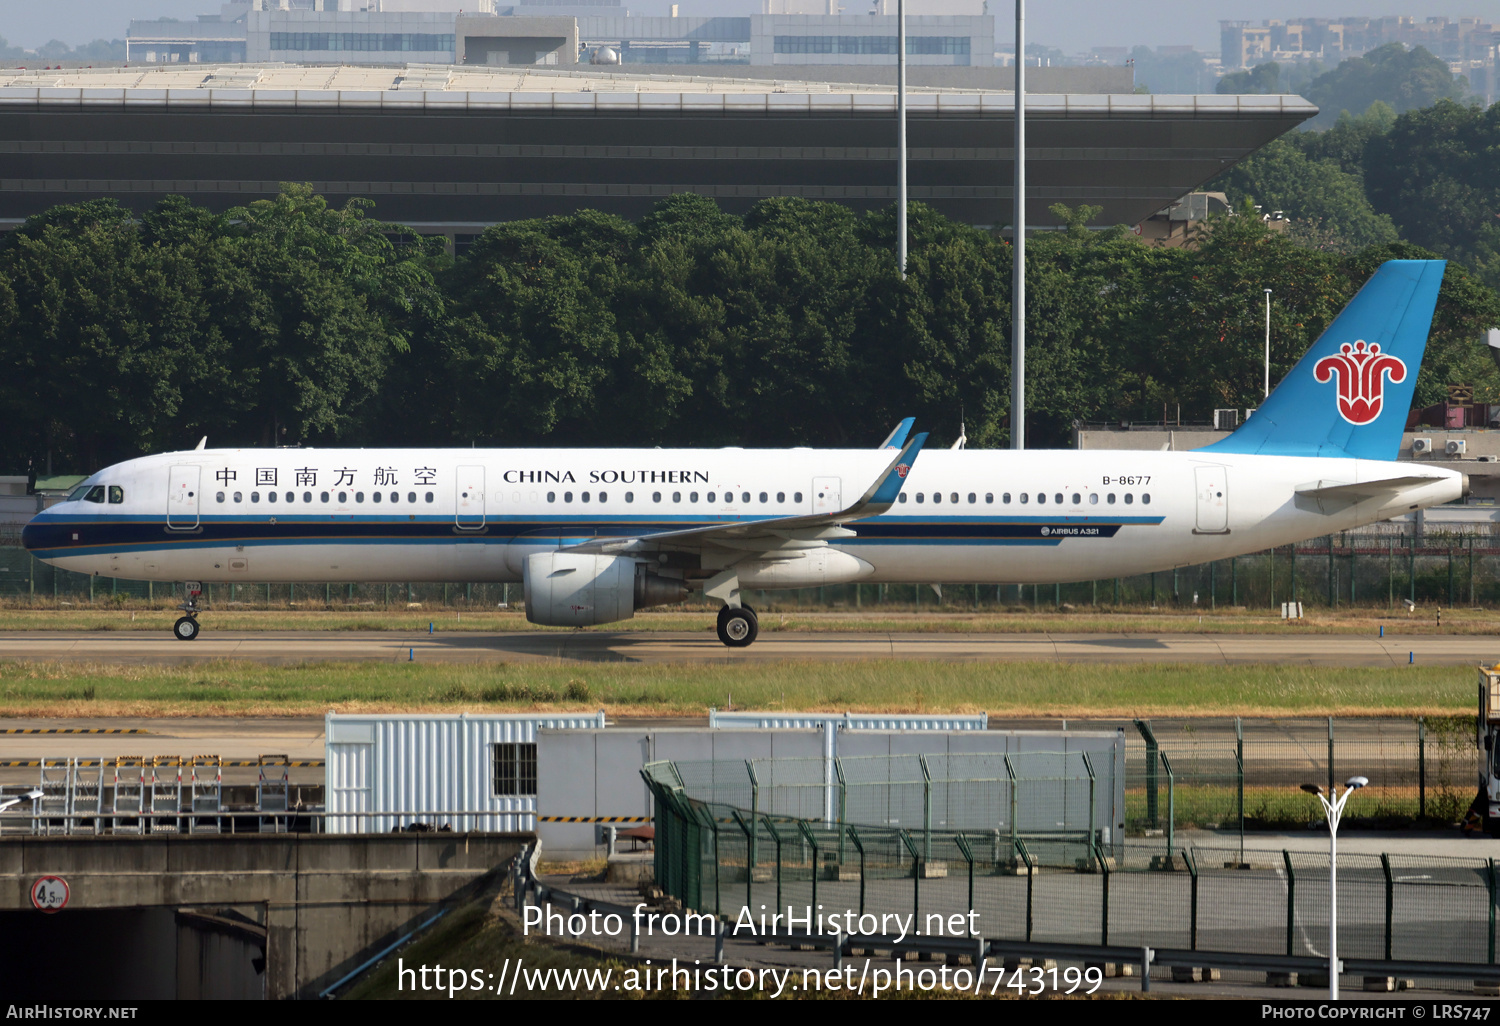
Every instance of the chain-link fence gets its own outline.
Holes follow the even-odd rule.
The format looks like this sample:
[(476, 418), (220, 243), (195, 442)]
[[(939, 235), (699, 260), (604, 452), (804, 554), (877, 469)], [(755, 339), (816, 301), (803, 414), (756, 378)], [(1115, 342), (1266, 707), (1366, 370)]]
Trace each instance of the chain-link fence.
[[(860, 934), (893, 934), (892, 921), (917, 936), (982, 936), (988, 939), (1326, 958), (1330, 900), (1329, 857), (1305, 852), (1190, 846), (1170, 855), (1160, 844), (1131, 841), (1107, 856), (1085, 836), (1035, 844), (995, 829), (936, 830), (798, 818), (695, 797), (668, 763), (657, 763), (643, 771), (656, 800), (657, 882), (689, 908), (717, 914), (733, 922), (779, 914), (793, 918), (780, 924), (824, 933), (816, 916), (857, 916)], [(1471, 965), (1488, 973), (1495, 964), (1497, 869), (1494, 859), (1342, 854), (1338, 860), (1339, 953), (1345, 957)]]
[[(854, 584), (765, 592), (749, 589), (743, 595), (754, 608), (767, 611), (874, 608), (939, 609), (1056, 608), (1062, 606), (1153, 606), (1278, 608), (1281, 602), (1299, 601), (1310, 607), (1399, 608), (1407, 601), (1445, 606), (1492, 606), (1500, 604), (1500, 537), (1483, 524), (1461, 532), (1415, 531), (1386, 523), (1258, 553), (1152, 574), (1051, 585), (974, 585)], [(205, 596), (212, 604), (283, 608), (289, 604), (341, 606), (397, 606), (414, 602), (430, 605), (494, 607), (523, 601), (520, 584), (399, 584), (210, 584)], [(0, 535), (0, 598), (97, 602), (124, 598), (151, 601), (175, 596), (178, 585), (85, 575), (57, 569), (32, 558), (13, 531)]]
[(1480, 762), (1473, 716), (1431, 718), (1305, 719), (1268, 720), (1208, 719), (1135, 722), (1126, 747), (1126, 833), (1194, 827), (1249, 829), (1298, 826), (1323, 819), (1319, 804), (1299, 789), (1305, 782), (1329, 787), (1357, 774), (1370, 780), (1348, 815), (1371, 821), (1395, 823), (1416, 820), (1451, 823), (1461, 819), (1474, 797)]

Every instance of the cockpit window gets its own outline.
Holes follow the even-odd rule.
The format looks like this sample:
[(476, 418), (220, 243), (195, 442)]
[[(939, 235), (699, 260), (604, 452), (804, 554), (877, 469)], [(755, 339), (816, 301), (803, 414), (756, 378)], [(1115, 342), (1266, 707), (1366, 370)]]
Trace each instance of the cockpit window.
[(69, 495), (65, 501), (72, 502), (83, 501), (92, 486), (85, 482), (79, 486)]
[(124, 489), (120, 486), (108, 486), (108, 502), (111, 504), (122, 504), (124, 501)]
[(105, 486), (97, 485), (90, 488), (84, 496), (84, 500), (95, 503), (104, 503), (106, 494)]

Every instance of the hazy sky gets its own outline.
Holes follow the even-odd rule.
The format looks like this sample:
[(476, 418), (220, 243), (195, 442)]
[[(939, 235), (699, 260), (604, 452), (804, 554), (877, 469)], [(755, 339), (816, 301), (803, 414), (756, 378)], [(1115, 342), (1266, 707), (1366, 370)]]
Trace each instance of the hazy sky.
[[(1055, 46), (1070, 54), (1096, 46), (1173, 45), (1190, 44), (1217, 53), (1219, 19), (1259, 20), (1270, 18), (1408, 14), (1418, 18), (1474, 16), (1500, 22), (1500, 0), (1207, 0), (1032, 0), (1027, 9), (1027, 42)], [(33, 47), (55, 38), (74, 45), (96, 38), (123, 38), (129, 19), (168, 16), (186, 18), (219, 10), (215, 0), (0, 0), (0, 34), (12, 44)], [(683, 15), (748, 14), (760, 9), (758, 0), (677, 0)], [(666, 15), (670, 0), (623, 0), (633, 14)], [(1008, 24), (1013, 7), (1008, 0), (991, 0), (991, 10)], [(863, 0), (841, 0), (850, 11), (867, 9)], [(1012, 33), (1001, 27), (996, 35), (1003, 40)]]

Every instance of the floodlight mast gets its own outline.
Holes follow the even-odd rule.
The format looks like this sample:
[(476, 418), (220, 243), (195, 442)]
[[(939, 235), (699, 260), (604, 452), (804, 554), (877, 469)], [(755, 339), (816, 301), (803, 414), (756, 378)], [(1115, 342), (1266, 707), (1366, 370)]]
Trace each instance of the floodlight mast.
[(1329, 931), (1329, 998), (1333, 1001), (1339, 1000), (1339, 976), (1340, 964), (1337, 953), (1337, 891), (1336, 886), (1337, 830), (1346, 803), (1353, 792), (1369, 784), (1368, 778), (1360, 775), (1348, 778), (1345, 791), (1340, 795), (1334, 787), (1331, 792), (1333, 801), (1325, 795), (1325, 788), (1312, 784), (1303, 784), (1300, 789), (1317, 796), (1324, 809), (1330, 832), (1330, 908)]
[(1015, 0), (1015, 118), (1013, 232), (1013, 299), (1012, 328), (1013, 342), (1012, 365), (1011, 440), (1014, 450), (1025, 450), (1025, 111), (1024, 0)]
[(907, 217), (908, 213), (906, 111), (906, 30), (904, 10), (904, 0), (897, 0), (898, 19), (897, 87), (898, 141), (898, 195), (897, 214), (898, 266), (902, 280), (906, 279), (908, 244)]

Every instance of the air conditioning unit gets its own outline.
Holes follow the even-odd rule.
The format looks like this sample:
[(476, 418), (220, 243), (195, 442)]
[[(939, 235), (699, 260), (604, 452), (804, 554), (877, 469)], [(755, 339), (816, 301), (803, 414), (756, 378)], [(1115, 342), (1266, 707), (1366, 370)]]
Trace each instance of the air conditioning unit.
[(1466, 440), (1451, 439), (1446, 442), (1445, 450), (1447, 455), (1452, 456), (1461, 456), (1465, 454), (1466, 450)]
[(1245, 420), (1248, 421), (1251, 416), (1256, 412), (1256, 408), (1247, 408), (1245, 411)]
[(1414, 454), (1420, 454), (1431, 453), (1433, 449), (1432, 439), (1427, 437), (1420, 437), (1413, 439), (1411, 447)]
[(1228, 409), (1214, 409), (1213, 422), (1215, 430), (1233, 430), (1239, 426), (1239, 409), (1230, 408)]

